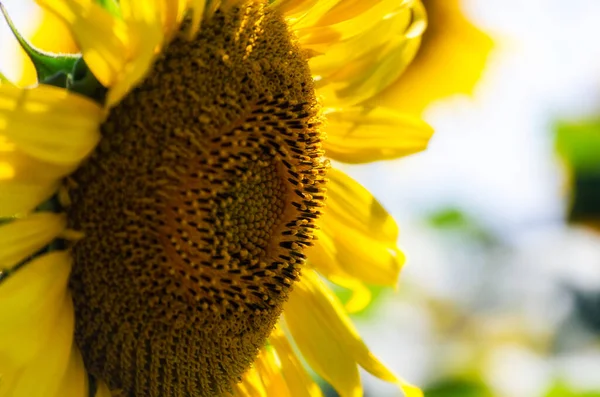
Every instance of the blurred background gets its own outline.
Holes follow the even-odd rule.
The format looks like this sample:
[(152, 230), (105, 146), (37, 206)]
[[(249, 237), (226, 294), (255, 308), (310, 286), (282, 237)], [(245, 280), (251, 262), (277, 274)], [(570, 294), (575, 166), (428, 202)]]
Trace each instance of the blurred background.
[[(419, 54), (406, 73), (375, 102), (420, 115), (437, 130), (427, 152), (401, 160), (356, 167), (339, 165), (372, 191), (400, 223), (400, 244), (409, 257), (397, 290), (373, 289), (374, 303), (352, 317), (373, 352), (404, 378), (424, 388), (426, 397), (600, 397), (600, 44), (600, 0), (424, 0), (430, 20)], [(36, 35), (38, 23), (48, 24), (60, 35), (62, 25), (19, 1), (5, 1), (15, 22), (38, 48), (56, 47), (55, 36)], [(24, 59), (0, 64), (1, 71), (10, 78), (33, 82), (34, 70)], [(364, 374), (366, 397), (399, 397), (398, 389)], [(0, 31), (0, 52), (17, 51), (17, 45), (4, 25)], [(66, 40), (57, 48), (68, 53), (75, 46)], [(340, 298), (349, 299), (345, 291), (339, 290)]]

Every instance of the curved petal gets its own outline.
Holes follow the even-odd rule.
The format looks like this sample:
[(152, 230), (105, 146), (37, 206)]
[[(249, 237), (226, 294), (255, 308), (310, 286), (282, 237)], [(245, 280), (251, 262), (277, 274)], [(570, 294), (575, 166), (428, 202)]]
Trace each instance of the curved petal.
[(22, 219), (17, 219), (0, 226), (0, 269), (10, 269), (35, 253), (48, 244), (59, 235), (66, 228), (66, 220), (65, 215), (45, 212), (39, 212)]
[(372, 374), (380, 379), (400, 384), (399, 380), (376, 358), (372, 354), (362, 340), (346, 315), (339, 301), (317, 276), (315, 272), (309, 270), (303, 272), (301, 280), (296, 285), (285, 307), (284, 314), (286, 324), (303, 356), (314, 370), (332, 385), (342, 397), (362, 396), (362, 390), (357, 365), (359, 365)]
[(61, 184), (57, 181), (42, 183), (16, 182), (10, 181), (0, 181), (0, 218), (11, 217), (17, 215), (23, 216), (51, 197)]
[(261, 350), (253, 365), (254, 365), (261, 379), (267, 396), (290, 397), (295, 396), (295, 390), (292, 391), (284, 378), (281, 370), (272, 351), (269, 347), (266, 347)]
[(258, 372), (254, 365), (247, 370), (242, 377), (241, 381), (235, 384), (233, 388), (233, 397), (245, 397), (249, 396), (264, 397), (268, 397), (264, 388), (262, 381)]
[(296, 355), (286, 336), (280, 328), (276, 327), (272, 334), (270, 335), (269, 340), (271, 344), (276, 351), (281, 364), (281, 371), (289, 389), (293, 391), (293, 397), (323, 397), (322, 391), (310, 376)]
[(328, 173), (329, 182), (327, 208), (320, 220), (321, 230), (316, 231), (317, 239), (313, 247), (308, 248), (307, 254), (313, 266), (333, 282), (342, 286), (347, 285), (363, 294), (356, 296), (357, 302), (367, 302), (368, 298), (356, 283), (349, 285), (349, 280), (355, 279), (365, 283), (389, 286), (395, 285), (405, 257), (397, 248), (398, 228), (394, 220), (377, 200), (361, 185), (339, 170), (331, 169)]
[(395, 244), (398, 237), (398, 227), (394, 219), (367, 189), (343, 172), (332, 167), (327, 174), (329, 181), (327, 188), (327, 214), (347, 226), (381, 241)]
[[(372, 98), (397, 79), (415, 55), (420, 43), (420, 35), (425, 25), (425, 13), (420, 1), (405, 2), (400, 5), (385, 1), (385, 8), (373, 7), (377, 12), (366, 21), (362, 21), (363, 14), (356, 17), (356, 21), (351, 20), (340, 23), (345, 26), (339, 32), (322, 27), (305, 37), (304, 43), (300, 37), (300, 44), (305, 48), (313, 50), (315, 56), (308, 61), (315, 80), (315, 85), (326, 107), (346, 107), (355, 105)], [(364, 32), (361, 26), (368, 26)], [(351, 35), (357, 30), (359, 34)]]
[(104, 117), (104, 112), (102, 108), (92, 101), (84, 97), (56, 87), (48, 86), (41, 86), (31, 89), (23, 89), (2, 85), (0, 89), (0, 136), (6, 141), (13, 143), (17, 149), (33, 157), (46, 162), (62, 165), (76, 165), (90, 153), (100, 139), (99, 126)]
[(15, 372), (23, 368), (42, 352), (54, 336), (52, 331), (64, 327), (68, 328), (68, 321), (73, 312), (68, 297), (67, 281), (71, 267), (71, 259), (69, 253), (62, 251), (56, 251), (36, 258), (31, 261), (0, 283), (0, 373)]
[(122, 16), (127, 25), (128, 31), (128, 45), (129, 52), (122, 70), (107, 94), (106, 105), (110, 107), (116, 104), (145, 77), (149, 71), (156, 56), (165, 39), (163, 29), (163, 19), (159, 12), (163, 10), (158, 0), (121, 0), (120, 4)]
[(128, 27), (124, 21), (113, 16), (93, 0), (36, 0), (40, 5), (64, 21), (70, 29), (74, 38), (78, 45), (88, 66), (96, 78), (106, 87), (112, 86), (124, 68), (127, 60), (130, 55), (130, 48)]
[(323, 143), (327, 156), (335, 160), (347, 163), (364, 163), (376, 161), (393, 159), (425, 150), (434, 130), (427, 124), (414, 116), (403, 114), (391, 109), (379, 107), (371, 110), (360, 108), (337, 110), (326, 112), (327, 123), (326, 128), (327, 138)]

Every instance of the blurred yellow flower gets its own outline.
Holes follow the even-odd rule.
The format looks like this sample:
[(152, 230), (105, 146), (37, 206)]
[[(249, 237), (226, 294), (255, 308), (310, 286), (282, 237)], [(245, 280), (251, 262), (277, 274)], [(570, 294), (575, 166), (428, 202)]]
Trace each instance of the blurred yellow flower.
[(389, 109), (363, 106), (396, 79), (415, 53), (426, 20), (420, 1), (383, 0), (369, 4), (353, 0), (204, 1), (148, 0), (38, 0), (42, 6), (66, 24), (82, 55), (46, 59), (44, 68), (36, 68), (40, 85), (24, 89), (2, 78), (0, 94), (0, 396), (86, 396), (130, 395), (147, 396), (212, 396), (230, 391), (249, 396), (322, 395), (295, 354), (294, 344), (309, 365), (344, 397), (362, 396), (358, 365), (385, 381), (396, 382), (409, 397), (422, 395), (418, 389), (401, 381), (371, 354), (320, 275), (355, 291), (354, 309), (369, 302), (364, 283), (393, 286), (405, 259), (396, 246), (398, 230), (394, 220), (367, 190), (339, 170), (329, 169), (327, 158), (354, 163), (391, 159), (425, 149), (432, 132), (424, 122)]
[(470, 94), (482, 74), (493, 43), (491, 39), (468, 21), (461, 10), (461, 0), (422, 0), (428, 15), (428, 28), (423, 35), (421, 46), (414, 60), (407, 68), (402, 77), (380, 94), (373, 102), (379, 105), (392, 106), (412, 114), (421, 114), (426, 107), (436, 100), (455, 94)]

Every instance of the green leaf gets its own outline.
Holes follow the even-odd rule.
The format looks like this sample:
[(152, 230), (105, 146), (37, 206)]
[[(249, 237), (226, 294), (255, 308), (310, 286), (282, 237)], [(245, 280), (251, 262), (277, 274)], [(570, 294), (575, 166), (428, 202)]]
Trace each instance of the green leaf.
[(444, 379), (431, 385), (424, 390), (425, 397), (493, 397), (492, 393), (487, 386), (478, 380), (460, 379)]
[(575, 390), (567, 385), (565, 382), (558, 380), (553, 384), (545, 395), (545, 397), (600, 397), (600, 390), (592, 391), (594, 390)]
[(577, 123), (559, 123), (556, 127), (556, 139), (555, 143), (557, 151), (562, 158), (573, 167), (576, 171), (591, 174), (600, 174), (600, 120), (590, 120)]
[(16, 28), (5, 7), (0, 2), (0, 9), (12, 32), (21, 46), (33, 63), (37, 73), (38, 81), (48, 80), (61, 73), (67, 75), (72, 69), (76, 61), (81, 57), (78, 55), (59, 55), (46, 52), (34, 48), (28, 41), (23, 38)]

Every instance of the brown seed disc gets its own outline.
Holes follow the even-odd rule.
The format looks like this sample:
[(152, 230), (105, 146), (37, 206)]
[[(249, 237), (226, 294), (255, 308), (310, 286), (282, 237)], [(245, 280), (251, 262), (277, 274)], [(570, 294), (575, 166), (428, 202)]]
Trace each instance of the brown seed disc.
[(72, 206), (68, 209), (71, 226), (84, 232), (86, 237), (73, 247), (75, 262), (70, 284), (76, 308), (76, 338), (88, 370), (125, 396), (214, 396), (228, 390), (250, 365), (275, 324), (285, 300), (305, 258), (304, 248), (312, 244), (314, 224), (324, 199), (324, 166), (318, 128), (317, 105), (307, 62), (291, 36), (281, 15), (257, 1), (250, 1), (215, 13), (192, 42), (178, 36), (166, 49), (145, 81), (115, 107), (102, 127), (103, 139), (97, 151), (71, 179)]

